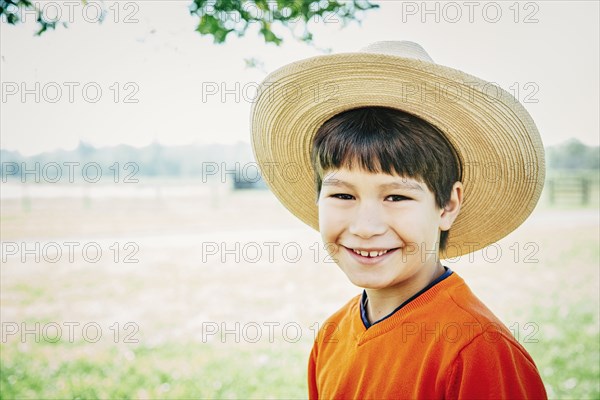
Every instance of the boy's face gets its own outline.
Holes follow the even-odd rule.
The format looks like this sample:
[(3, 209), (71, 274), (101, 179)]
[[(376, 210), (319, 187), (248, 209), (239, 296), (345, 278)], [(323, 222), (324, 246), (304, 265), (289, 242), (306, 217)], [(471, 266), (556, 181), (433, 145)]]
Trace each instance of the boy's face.
[(353, 284), (366, 289), (382, 289), (406, 287), (412, 281), (417, 282), (436, 268), (438, 261), (438, 244), (440, 230), (448, 230), (455, 217), (454, 213), (437, 207), (434, 196), (423, 181), (380, 173), (376, 174), (361, 170), (339, 169), (325, 173), (318, 203), (320, 232), (325, 243), (334, 245), (328, 247), (332, 256)]

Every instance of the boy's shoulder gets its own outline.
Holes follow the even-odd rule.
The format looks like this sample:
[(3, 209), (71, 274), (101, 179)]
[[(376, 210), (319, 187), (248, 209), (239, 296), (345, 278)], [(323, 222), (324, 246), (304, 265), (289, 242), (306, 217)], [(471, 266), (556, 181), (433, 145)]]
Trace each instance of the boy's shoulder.
[(465, 346), (479, 336), (485, 337), (488, 341), (502, 340), (511, 342), (520, 347), (509, 330), (493, 312), (476, 296), (464, 280), (454, 271), (450, 276), (443, 280), (401, 307), (384, 319), (376, 323), (367, 329), (362, 321), (360, 304), (362, 295), (355, 296), (334, 313), (325, 322), (322, 328), (333, 329), (338, 333), (354, 337), (377, 336), (383, 335), (388, 337), (393, 343), (398, 335), (404, 339), (413, 334), (425, 339), (430, 336), (457, 347)]
[[(331, 316), (323, 326), (313, 347), (309, 363), (313, 385), (322, 397), (425, 398), (546, 398), (545, 390), (534, 362), (528, 353), (500, 321), (473, 293), (461, 277), (452, 273), (386, 318), (366, 328), (360, 316), (360, 296), (355, 296)], [(373, 382), (387, 382), (384, 386), (359, 383), (364, 376), (370, 376)]]

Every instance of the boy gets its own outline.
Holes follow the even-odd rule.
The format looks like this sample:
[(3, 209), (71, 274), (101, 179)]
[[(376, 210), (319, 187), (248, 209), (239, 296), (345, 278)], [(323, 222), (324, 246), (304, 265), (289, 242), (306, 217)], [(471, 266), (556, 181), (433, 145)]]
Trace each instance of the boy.
[[(457, 273), (442, 265), (439, 259), (461, 255), (492, 244), (516, 228), (531, 212), (540, 195), (544, 177), (543, 149), (539, 135), (527, 111), (510, 95), (497, 87), (492, 99), (484, 89), (488, 83), (461, 72), (435, 64), (420, 46), (409, 42), (378, 42), (356, 53), (316, 57), (290, 64), (267, 77), (252, 111), (253, 149), (269, 187), (289, 210), (305, 222), (319, 230), (330, 254), (351, 282), (365, 290), (328, 319), (315, 342), (310, 357), (308, 374), (309, 398), (546, 398), (546, 393), (533, 359), (491, 311), (474, 295)], [(483, 166), (495, 166), (494, 180), (478, 174)], [(289, 175), (290, 166), (297, 174)]]

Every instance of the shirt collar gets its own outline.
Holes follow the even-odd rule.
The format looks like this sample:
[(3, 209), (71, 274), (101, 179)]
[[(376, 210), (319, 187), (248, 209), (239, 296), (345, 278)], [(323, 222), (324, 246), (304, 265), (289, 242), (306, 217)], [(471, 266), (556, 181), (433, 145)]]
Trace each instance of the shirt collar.
[(365, 289), (363, 291), (360, 303), (360, 308), (361, 318), (364, 325), (366, 329), (388, 318), (416, 298), (431, 288), (451, 275), (454, 272), (449, 268), (444, 265), (445, 272), (440, 276), (430, 283), (424, 288), (412, 296), (395, 309), (389, 314), (371, 324), (368, 319), (366, 310), (367, 294)]

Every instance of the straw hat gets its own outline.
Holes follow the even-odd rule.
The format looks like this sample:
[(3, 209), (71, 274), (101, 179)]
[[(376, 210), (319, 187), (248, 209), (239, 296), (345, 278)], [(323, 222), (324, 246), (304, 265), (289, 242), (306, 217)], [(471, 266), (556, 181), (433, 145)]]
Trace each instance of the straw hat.
[(310, 160), (311, 142), (318, 128), (331, 117), (346, 110), (367, 106), (385, 106), (411, 113), (439, 128), (456, 151), (462, 168), (464, 199), (460, 212), (449, 233), (447, 249), (442, 258), (454, 257), (474, 251), (494, 243), (516, 229), (532, 212), (541, 194), (545, 173), (544, 150), (538, 131), (529, 113), (512, 95), (495, 85), (455, 69), (435, 64), (422, 47), (415, 43), (402, 41), (375, 42), (357, 52), (318, 56), (291, 63), (268, 75), (259, 87), (251, 112), (252, 147), (264, 179), (271, 190), (284, 206), (302, 221), (318, 231), (318, 212), (313, 171)]

